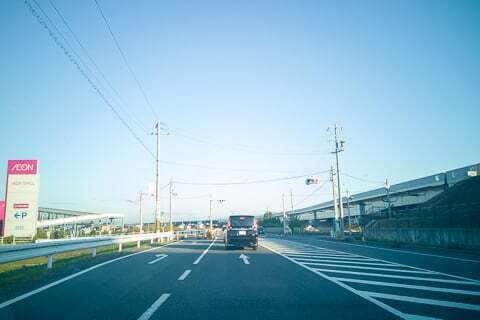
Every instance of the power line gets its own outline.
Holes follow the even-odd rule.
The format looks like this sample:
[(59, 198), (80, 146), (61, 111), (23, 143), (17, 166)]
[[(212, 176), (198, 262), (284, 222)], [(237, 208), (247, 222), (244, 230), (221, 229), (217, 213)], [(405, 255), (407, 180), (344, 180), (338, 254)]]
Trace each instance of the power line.
[(52, 0), (48, 0), (50, 4), (53, 8), (73, 37), (77, 44), (78, 44), (102, 78), (115, 95), (120, 102), (124, 107), (120, 106), (120, 107), (130, 120), (134, 123), (143, 131), (147, 134), (151, 133), (146, 129), (146, 127), (134, 114), (127, 111), (128, 107), (125, 101), (119, 93), (113, 86), (99, 67), (98, 65), (85, 47), (80, 40), (67, 21), (55, 4), (54, 4)]
[(376, 184), (382, 184), (382, 185), (386, 182), (382, 181), (379, 181), (367, 179), (359, 177), (354, 176), (346, 173), (345, 172), (341, 172), (340, 174), (347, 177), (360, 181)]
[[(69, 60), (77, 69), (80, 73), (87, 81), (90, 85), (119, 120), (127, 129), (130, 133), (152, 157), (155, 157), (153, 153), (139, 137), (112, 104), (90, 77), (80, 65), (67, 48), (63, 44), (52, 29), (48, 25), (37, 12), (28, 0), (24, 0), (24, 3), (27, 7), (32, 15), (37, 21), (48, 33), (51, 38)], [(36, 0), (33, 0), (36, 5), (41, 11), (46, 18), (51, 21), (48, 16)], [(78, 56), (72, 48), (71, 47), (72, 52)], [(58, 30), (57, 28), (58, 33), (61, 34)]]
[(251, 169), (231, 168), (219, 167), (215, 167), (198, 164), (185, 163), (173, 161), (164, 160), (160, 160), (160, 162), (164, 164), (180, 166), (198, 168), (206, 169), (211, 170), (219, 170), (237, 172), (273, 172), (277, 173), (296, 172), (300, 172), (300, 170), (263, 170), (259, 169), (257, 170)]
[(258, 149), (267, 149), (257, 146), (250, 146), (238, 144), (232, 144), (226, 145), (218, 143), (213, 142), (206, 139), (198, 138), (198, 137), (187, 134), (182, 130), (177, 128), (173, 128), (169, 127), (170, 131), (175, 135), (198, 143), (210, 145), (222, 149), (227, 149), (230, 153), (233, 147), (240, 149), (242, 149), (237, 151), (247, 152), (250, 154), (255, 154), (277, 156), (311, 156), (326, 155), (329, 153), (323, 152), (280, 152), (260, 150)]
[(325, 186), (327, 182), (329, 182), (330, 181), (326, 180), (322, 182), (321, 185), (316, 188), (313, 192), (306, 196), (302, 199), (296, 203), (295, 202), (294, 207), (298, 207), (299, 205), (303, 203), (314, 195), (319, 191)]
[(100, 6), (98, 1), (94, 0), (96, 6), (104, 21), (113, 40), (124, 62), (137, 85), (140, 90), (145, 101), (155, 118), (158, 120), (158, 116), (150, 102), (143, 87), (137, 77), (126, 57), (111, 27), (109, 22)]
[(320, 174), (328, 172), (330, 170), (324, 170), (326, 171), (321, 171), (312, 173), (305, 175), (301, 175), (288, 177), (276, 178), (261, 180), (248, 181), (238, 182), (204, 182), (206, 183), (200, 182), (192, 182), (172, 181), (176, 184), (193, 185), (209, 185), (213, 186), (215, 185), (219, 186), (220, 185), (224, 186), (231, 185), (241, 185), (258, 184), (274, 182), (290, 180), (293, 180), (306, 177), (307, 176)]

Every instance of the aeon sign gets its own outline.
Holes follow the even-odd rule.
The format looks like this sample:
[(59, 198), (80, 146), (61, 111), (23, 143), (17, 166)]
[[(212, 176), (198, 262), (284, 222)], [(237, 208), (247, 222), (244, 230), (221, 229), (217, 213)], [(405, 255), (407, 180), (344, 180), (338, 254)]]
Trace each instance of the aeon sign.
[(21, 174), (37, 174), (37, 167), (38, 161), (36, 160), (9, 160), (8, 163), (8, 172), (6, 172), (10, 175)]
[(7, 168), (6, 205), (4, 225), (4, 236), (27, 237), (33, 237), (36, 233), (36, 229), (38, 214), (39, 177), (38, 160), (9, 160)]

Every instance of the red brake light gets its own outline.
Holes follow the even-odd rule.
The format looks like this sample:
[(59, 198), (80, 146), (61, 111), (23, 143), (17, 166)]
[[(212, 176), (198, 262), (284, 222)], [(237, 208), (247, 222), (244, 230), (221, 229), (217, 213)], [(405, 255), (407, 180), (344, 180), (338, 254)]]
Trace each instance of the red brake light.
[(254, 230), (257, 230), (258, 226), (257, 227), (257, 222), (258, 221), (254, 220), (253, 227)]
[(230, 222), (228, 222), (226, 227), (227, 231), (230, 231), (232, 228)]

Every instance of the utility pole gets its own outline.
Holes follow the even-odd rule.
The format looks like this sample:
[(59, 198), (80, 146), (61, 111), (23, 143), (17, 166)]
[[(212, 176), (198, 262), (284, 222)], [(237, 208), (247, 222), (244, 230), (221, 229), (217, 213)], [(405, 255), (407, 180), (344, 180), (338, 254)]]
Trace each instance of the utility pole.
[(389, 219), (391, 216), (391, 209), (390, 192), (390, 185), (388, 181), (388, 179), (386, 179), (385, 183), (385, 187), (387, 195), (388, 214), (387, 218)]
[(336, 157), (336, 166), (337, 184), (338, 194), (339, 224), (338, 237), (342, 239), (344, 235), (343, 212), (343, 208), (341, 192), (340, 176), (339, 163), (339, 153), (343, 151), (343, 146), (345, 141), (339, 139), (339, 131), (340, 129), (335, 123), (334, 128), (335, 149), (334, 153)]
[(286, 194), (282, 193), (282, 197), (283, 213), (283, 227), (284, 235), (286, 235), (287, 231), (286, 229), (287, 223), (286, 206), (285, 205), (285, 195)]
[(159, 198), (160, 200), (159, 194), (160, 190), (159, 186), (160, 178), (160, 166), (159, 168), (160, 161), (159, 163), (160, 155), (160, 125), (158, 121), (155, 126), (156, 131), (155, 132), (157, 142), (156, 145), (156, 177), (155, 198), (155, 232), (160, 232), (160, 207)]
[(143, 197), (145, 194), (141, 191), (140, 190), (139, 197), (139, 206), (140, 224), (140, 233), (143, 233)]
[(209, 209), (209, 229), (211, 233), (213, 231), (212, 224), (212, 203), (213, 199), (212, 198), (212, 194), (210, 194)]
[(291, 214), (294, 214), (294, 210), (293, 199), (293, 191), (294, 190), (290, 189), (290, 194), (291, 210)]
[(209, 205), (209, 224), (210, 222), (209, 228), (210, 232), (213, 238), (213, 229), (212, 212), (212, 203), (215, 201), (219, 203), (221, 204), (225, 202), (227, 200), (221, 200), (215, 199), (215, 200), (212, 198), (212, 194), (210, 194)]
[(173, 183), (172, 179), (170, 179), (169, 184), (169, 231), (173, 231), (172, 216), (172, 199), (173, 187)]
[(348, 220), (348, 224), (349, 234), (350, 236), (352, 232), (351, 229), (351, 220), (350, 207), (349, 203), (350, 195), (348, 189), (346, 191), (347, 208)]
[(337, 211), (338, 211), (336, 194), (335, 191), (335, 182), (334, 175), (335, 175), (334, 171), (333, 166), (331, 166), (330, 173), (330, 179), (332, 186), (332, 195), (334, 211), (334, 214), (332, 227), (333, 231), (332, 236), (336, 235), (337, 231), (338, 216)]

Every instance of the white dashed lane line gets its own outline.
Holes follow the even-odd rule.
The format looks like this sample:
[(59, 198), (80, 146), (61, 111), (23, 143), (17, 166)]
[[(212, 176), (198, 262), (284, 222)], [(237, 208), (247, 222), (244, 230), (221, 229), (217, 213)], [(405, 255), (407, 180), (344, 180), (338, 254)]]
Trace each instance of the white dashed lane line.
[(185, 270), (185, 272), (177, 279), (180, 281), (182, 281), (186, 279), (191, 272), (191, 270)]
[(140, 320), (148, 320), (167, 299), (169, 298), (170, 294), (168, 293), (164, 293), (137, 319)]
[(195, 265), (199, 263), (202, 259), (208, 252), (215, 242), (216, 240), (215, 238), (210, 244), (202, 253), (193, 263)]

